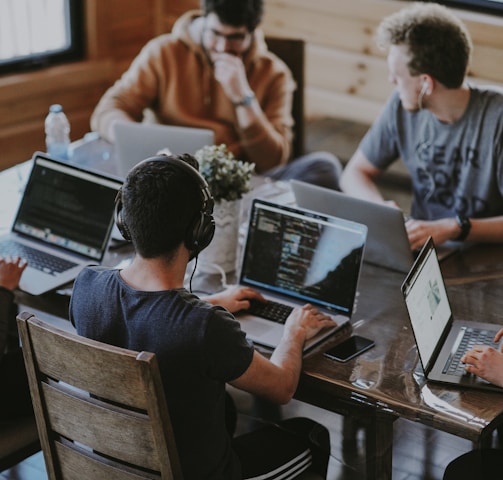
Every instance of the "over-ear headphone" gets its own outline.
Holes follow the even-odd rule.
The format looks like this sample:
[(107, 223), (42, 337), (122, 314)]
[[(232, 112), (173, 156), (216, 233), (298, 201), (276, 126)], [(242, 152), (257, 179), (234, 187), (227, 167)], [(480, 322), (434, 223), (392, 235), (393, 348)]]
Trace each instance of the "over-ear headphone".
[[(162, 155), (148, 158), (136, 165), (135, 169), (144, 163), (157, 162), (166, 162), (189, 175), (197, 185), (201, 196), (201, 209), (187, 229), (185, 234), (184, 243), (187, 248), (191, 253), (191, 258), (195, 257), (199, 252), (208, 246), (214, 236), (215, 228), (215, 224), (213, 214), (214, 201), (206, 181), (199, 171), (186, 162), (176, 157)], [(120, 232), (125, 240), (131, 241), (131, 234), (123, 218), (122, 187), (116, 194), (114, 216), (115, 222)]]

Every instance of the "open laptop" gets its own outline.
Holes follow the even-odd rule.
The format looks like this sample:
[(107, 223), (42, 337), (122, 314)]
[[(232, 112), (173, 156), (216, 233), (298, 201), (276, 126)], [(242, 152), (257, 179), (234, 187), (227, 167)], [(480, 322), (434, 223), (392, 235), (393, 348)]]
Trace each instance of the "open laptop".
[[(253, 342), (273, 348), (277, 346), (283, 334), (285, 318), (293, 307), (310, 303), (334, 318), (338, 327), (323, 330), (315, 337), (306, 342), (304, 350), (308, 350), (347, 323), (351, 318), (355, 299), (367, 232), (367, 226), (327, 215), (268, 202), (254, 198), (251, 209), (247, 237), (240, 270), (239, 281), (240, 285), (251, 287), (261, 292), (277, 308), (276, 302), (283, 306), (281, 312), (286, 307), (285, 317), (279, 321), (263, 318), (261, 312), (245, 311), (236, 316), (242, 328)], [(255, 306), (261, 309), (265, 304), (257, 301)]]
[[(494, 324), (463, 320), (455, 320), (452, 314), (434, 243), (430, 237), (421, 250), (414, 264), (401, 287), (424, 373), (428, 380), (475, 388), (495, 390), (503, 393), (503, 389), (465, 372), (464, 365), (459, 363), (460, 357), (475, 344), (488, 344), (494, 347), (499, 348), (492, 341), (500, 327)], [(469, 341), (464, 335), (472, 335), (479, 332), (482, 336)]]
[(406, 232), (403, 213), (399, 209), (367, 201), (350, 196), (341, 192), (296, 180), (290, 180), (297, 206), (365, 224), (368, 228), (368, 233), (365, 251), (364, 261), (401, 272), (406, 273), (410, 270), (414, 260)]
[(212, 130), (208, 129), (134, 122), (118, 122), (114, 124), (115, 148), (118, 161), (118, 176), (125, 178), (130, 169), (143, 159), (156, 155), (160, 150), (167, 148), (174, 154), (181, 154), (186, 153), (193, 154), (198, 150), (205, 146), (214, 144), (214, 134)]
[(116, 178), (108, 177), (100, 173), (88, 171), (71, 164), (65, 163), (51, 158), (45, 154), (36, 151), (33, 157), (33, 166), (21, 200), (10, 232), (0, 237), (0, 256), (20, 256), (28, 260), (28, 266), (21, 276), (20, 289), (34, 295), (43, 294), (73, 280), (84, 266), (100, 263), (106, 251), (113, 223), (114, 199), (122, 182)]

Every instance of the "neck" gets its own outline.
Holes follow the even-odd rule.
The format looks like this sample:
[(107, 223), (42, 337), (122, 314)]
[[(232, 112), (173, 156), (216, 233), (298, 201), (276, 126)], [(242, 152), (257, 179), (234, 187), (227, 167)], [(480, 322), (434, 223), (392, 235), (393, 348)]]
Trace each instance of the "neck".
[(440, 91), (436, 90), (434, 95), (431, 95), (426, 106), (441, 122), (449, 124), (455, 123), (465, 112), (468, 106), (470, 98), (470, 90), (467, 85), (464, 85), (457, 89), (450, 89), (442, 88)]
[(121, 276), (126, 283), (137, 290), (148, 291), (159, 291), (180, 288), (184, 287), (184, 280), (188, 259), (188, 253), (186, 249), (176, 254), (173, 259), (168, 261), (164, 257), (148, 258), (144, 258), (137, 254), (130, 265), (121, 271)]

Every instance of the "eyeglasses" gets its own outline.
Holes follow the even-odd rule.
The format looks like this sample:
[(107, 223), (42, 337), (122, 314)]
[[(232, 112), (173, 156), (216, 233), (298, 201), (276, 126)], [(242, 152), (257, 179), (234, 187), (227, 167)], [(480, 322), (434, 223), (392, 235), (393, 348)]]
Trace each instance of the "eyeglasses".
[(216, 42), (220, 40), (224, 40), (231, 48), (238, 48), (242, 46), (248, 39), (251, 33), (247, 32), (238, 32), (230, 34), (225, 34), (214, 29), (210, 28), (206, 28), (204, 31), (207, 36), (208, 40), (212, 42)]

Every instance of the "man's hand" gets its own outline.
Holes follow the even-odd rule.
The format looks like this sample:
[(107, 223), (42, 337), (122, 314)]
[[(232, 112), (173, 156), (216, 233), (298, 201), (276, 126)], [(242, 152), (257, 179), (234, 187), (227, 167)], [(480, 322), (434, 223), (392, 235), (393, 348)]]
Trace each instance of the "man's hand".
[(0, 285), (12, 291), (18, 287), (21, 276), (23, 272), (27, 266), (27, 262), (19, 257), (0, 257)]
[(203, 298), (205, 300), (214, 305), (222, 306), (232, 313), (235, 313), (239, 311), (248, 309), (250, 306), (250, 299), (253, 299), (265, 302), (266, 300), (259, 292), (251, 288), (238, 286), (232, 286), (223, 291)]
[(295, 308), (289, 316), (285, 324), (286, 329), (298, 329), (296, 328), (304, 329), (305, 333), (305, 340), (308, 340), (316, 335), (321, 329), (329, 327), (335, 327), (337, 324), (328, 315), (324, 314), (310, 304), (307, 304), (302, 307)]
[(459, 232), (459, 226), (454, 218), (449, 218), (430, 221), (418, 220), (411, 218), (405, 224), (411, 249), (413, 251), (420, 249), (431, 235), (436, 246), (456, 237)]
[(503, 387), (503, 353), (500, 351), (488, 346), (475, 345), (474, 348), (466, 352), (461, 361), (467, 364), (465, 368), (467, 372), (474, 374), (496, 385)]
[(212, 56), (214, 68), (214, 74), (217, 81), (219, 82), (227, 96), (233, 104), (240, 102), (245, 96), (251, 92), (251, 89), (248, 82), (244, 65), (242, 59), (238, 56), (227, 53), (219, 53)]

